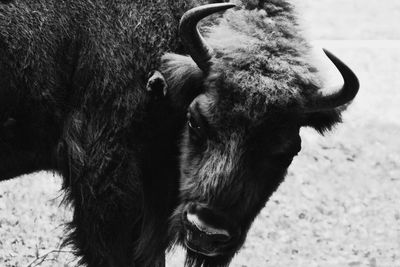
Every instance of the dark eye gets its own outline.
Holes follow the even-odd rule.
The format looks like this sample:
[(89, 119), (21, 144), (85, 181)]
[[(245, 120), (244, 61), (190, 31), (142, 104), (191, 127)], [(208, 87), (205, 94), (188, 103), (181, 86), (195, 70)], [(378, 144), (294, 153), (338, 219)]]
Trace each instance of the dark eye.
[(189, 116), (188, 120), (188, 124), (190, 131), (194, 133), (199, 136), (201, 135), (201, 130), (202, 130), (200, 126), (198, 121), (193, 116), (189, 115), (188, 118)]
[(200, 130), (200, 127), (198, 123), (195, 118), (191, 117), (188, 120), (188, 126), (192, 129), (196, 130)]
[(189, 131), (190, 136), (193, 140), (198, 141), (204, 139), (203, 137), (205, 137), (205, 131), (204, 122), (202, 119), (201, 115), (194, 112), (189, 111), (187, 115), (187, 120)]

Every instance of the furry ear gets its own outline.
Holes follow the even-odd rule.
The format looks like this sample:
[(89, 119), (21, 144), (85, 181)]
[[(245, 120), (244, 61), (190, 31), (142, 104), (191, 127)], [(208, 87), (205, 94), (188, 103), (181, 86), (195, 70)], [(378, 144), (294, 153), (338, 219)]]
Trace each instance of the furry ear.
[(195, 97), (200, 94), (203, 90), (204, 73), (202, 71), (190, 57), (169, 53), (168, 53), (162, 56), (161, 61), (160, 71), (167, 82), (168, 90), (173, 106), (180, 108), (186, 109)]
[(303, 119), (302, 126), (307, 126), (312, 127), (317, 130), (320, 134), (323, 134), (328, 131), (332, 130), (333, 127), (338, 123), (342, 122), (341, 115), (342, 110), (336, 109), (332, 109), (334, 110), (316, 112), (310, 113), (305, 114), (304, 118)]

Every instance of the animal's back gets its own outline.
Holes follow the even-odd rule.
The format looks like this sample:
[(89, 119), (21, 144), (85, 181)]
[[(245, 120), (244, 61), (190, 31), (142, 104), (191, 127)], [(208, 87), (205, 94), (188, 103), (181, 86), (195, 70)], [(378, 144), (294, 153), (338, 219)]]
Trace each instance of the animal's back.
[[(9, 117), (16, 121), (18, 126), (10, 129), (16, 134), (17, 148), (23, 139), (37, 155), (47, 155), (40, 165), (36, 160), (26, 160), (30, 165), (20, 172), (28, 172), (43, 168), (56, 170), (63, 175), (65, 198), (74, 208), (74, 217), (69, 226), (71, 230), (68, 241), (74, 244), (83, 262), (91, 266), (109, 266), (110, 261), (119, 266), (128, 266), (128, 262), (154, 262), (165, 250), (166, 223), (173, 202), (165, 184), (175, 178), (176, 166), (163, 161), (164, 167), (158, 169), (170, 171), (159, 176), (148, 170), (151, 163), (150, 154), (161, 141), (152, 142), (146, 134), (156, 122), (150, 120), (146, 104), (148, 99), (145, 89), (146, 76), (149, 71), (158, 67), (158, 61), (165, 51), (180, 52), (178, 33), (179, 20), (183, 12), (192, 7), (191, 1), (185, 0), (180, 1), (82, 0), (19, 0), (0, 3), (0, 106), (0, 120)], [(150, 232), (142, 231), (142, 225), (149, 225)], [(154, 186), (159, 194), (147, 194)], [(163, 224), (155, 230), (151, 226), (158, 223)], [(146, 211), (154, 217), (142, 215)], [(164, 183), (157, 183), (162, 178)]]
[(173, 1), (169, 0), (143, 1), (122, 0), (116, 1), (99, 0), (95, 1), (80, 1), (74, 0), (66, 1), (46, 0), (30, 1), (0, 2), (0, 69), (2, 73), (0, 79), (2, 100), (8, 98), (10, 105), (20, 102), (20, 97), (34, 99), (61, 113), (68, 112), (71, 107), (81, 106), (95, 99), (94, 107), (105, 107), (106, 102), (117, 102), (117, 107), (124, 103), (122, 97), (130, 101), (130, 110), (144, 94), (144, 83), (148, 72), (158, 67), (160, 56), (166, 51), (179, 51), (178, 23), (182, 13), (194, 5), (193, 1)]

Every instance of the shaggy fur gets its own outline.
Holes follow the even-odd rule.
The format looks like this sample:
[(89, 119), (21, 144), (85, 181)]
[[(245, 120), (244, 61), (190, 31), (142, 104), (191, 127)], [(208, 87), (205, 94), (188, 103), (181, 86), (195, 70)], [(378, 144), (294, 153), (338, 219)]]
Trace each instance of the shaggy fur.
[(79, 1), (39, 0), (35, 1), (13, 0), (0, 3), (0, 154), (0, 176), (1, 180), (42, 169), (55, 170), (63, 176), (66, 196), (65, 201), (74, 208), (73, 221), (69, 224), (70, 234), (66, 242), (74, 246), (82, 264), (95, 267), (108, 266), (153, 266), (158, 259), (162, 260), (167, 243), (166, 234), (168, 218), (177, 200), (177, 181), (178, 173), (176, 160), (178, 153), (176, 142), (185, 114), (177, 114), (167, 103), (150, 101), (145, 89), (147, 74), (158, 66), (161, 55), (167, 51), (182, 52), (177, 30), (180, 17), (184, 12), (202, 1), (178, 1), (166, 0), (144, 1), (121, 0), (115, 1)]
[[(217, 15), (202, 24), (201, 30), (217, 53), (209, 73), (204, 73), (186, 56), (179, 41), (177, 27), (183, 11), (207, 1), (164, 0), (144, 1), (120, 0), (115, 1), (41, 0), (33, 1), (15, 0), (0, 2), (0, 180), (43, 169), (59, 172), (64, 180), (65, 201), (74, 208), (73, 221), (69, 224), (70, 234), (66, 242), (74, 246), (82, 264), (92, 267), (115, 266), (152, 266), (163, 261), (165, 249), (176, 242), (181, 243), (185, 234), (181, 219), (184, 208), (189, 202), (199, 202), (219, 210), (240, 228), (239, 233), (222, 256), (208, 257), (188, 251), (187, 266), (226, 266), (243, 243), (252, 221), (282, 180), (293, 157), (300, 149), (299, 127), (311, 126), (322, 132), (340, 120), (340, 111), (308, 114), (303, 111), (308, 101), (321, 87), (314, 69), (307, 61), (308, 46), (299, 35), (292, 8), (287, 2), (278, 0), (258, 1), (237, 1), (239, 8), (228, 12), (222, 17)], [(161, 55), (167, 52), (178, 53), (164, 55), (160, 68), (170, 87), (168, 100), (155, 101), (150, 99), (145, 89), (147, 73), (159, 66)], [(196, 138), (186, 124), (186, 113), (189, 106), (192, 113), (203, 117), (208, 128), (206, 139)]]
[[(302, 37), (292, 7), (287, 1), (267, 0), (265, 1), (234, 1), (239, 8), (229, 10), (221, 17), (213, 17), (210, 21), (202, 22), (200, 30), (215, 53), (210, 69), (204, 74), (189, 57), (175, 54), (163, 55), (161, 69), (171, 89), (172, 102), (194, 117), (198, 118), (196, 124), (201, 125), (201, 134), (189, 127), (185, 129), (181, 143), (180, 168), (180, 203), (171, 218), (169, 234), (171, 241), (184, 246), (187, 242), (184, 216), (189, 205), (202, 205), (225, 217), (229, 227), (237, 230), (232, 242), (215, 250), (220, 252), (218, 256), (210, 257), (187, 249), (186, 266), (227, 266), (246, 238), (246, 234), (253, 220), (282, 181), (293, 158), (301, 148), (299, 132), (301, 126), (310, 126), (322, 133), (340, 121), (340, 109), (310, 113), (306, 109), (310, 101), (320, 94), (321, 82), (316, 71), (309, 59), (309, 46)], [(216, 219), (213, 226), (225, 223)]]

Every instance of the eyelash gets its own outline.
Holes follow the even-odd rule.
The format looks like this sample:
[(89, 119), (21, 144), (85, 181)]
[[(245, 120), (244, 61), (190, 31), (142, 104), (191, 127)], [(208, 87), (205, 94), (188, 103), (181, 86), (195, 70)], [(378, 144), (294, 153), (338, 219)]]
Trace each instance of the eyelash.
[(189, 112), (187, 115), (187, 123), (189, 131), (189, 137), (195, 142), (199, 144), (201, 143), (201, 145), (206, 138), (205, 127), (203, 124), (202, 118), (200, 118), (196, 116), (198, 114), (193, 114)]
[(188, 122), (188, 124), (189, 128), (197, 130), (200, 130), (201, 127), (198, 124), (194, 119), (193, 117), (189, 117)]
[(205, 139), (203, 134), (200, 128), (191, 128), (189, 125), (189, 133), (190, 139), (199, 144), (199, 143), (203, 143), (203, 142)]

